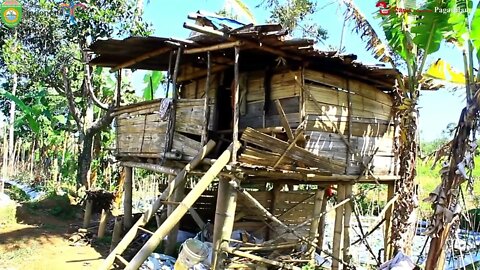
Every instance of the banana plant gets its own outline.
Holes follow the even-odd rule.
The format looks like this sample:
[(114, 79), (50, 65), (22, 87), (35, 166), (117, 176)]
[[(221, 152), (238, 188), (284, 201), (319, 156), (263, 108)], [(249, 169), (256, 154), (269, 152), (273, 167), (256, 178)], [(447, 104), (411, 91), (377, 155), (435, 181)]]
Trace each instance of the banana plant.
[[(390, 63), (393, 68), (405, 67), (406, 76), (402, 77), (398, 76), (395, 102), (397, 115), (402, 126), (399, 137), (400, 145), (399, 153), (400, 167), (399, 175), (401, 180), (396, 182), (396, 192), (400, 195), (395, 205), (395, 210), (396, 215), (393, 221), (392, 241), (394, 249), (408, 253), (413, 234), (406, 233), (412, 229), (409, 219), (415, 208), (416, 199), (414, 190), (416, 171), (415, 167), (418, 147), (416, 140), (419, 90), (428, 86), (422, 80), (428, 56), (438, 51), (443, 41), (455, 42), (459, 47), (467, 44), (466, 58), (470, 59), (468, 64), (473, 71), (473, 64), (472, 57), (468, 58), (467, 54), (472, 55), (475, 48), (478, 56), (478, 47), (480, 36), (476, 10), (472, 21), (468, 21), (470, 14), (455, 11), (462, 10), (467, 11), (471, 5), (471, 1), (441, 0), (427, 0), (423, 6), (411, 7), (415, 5), (415, 1), (399, 0), (389, 0), (381, 1), (382, 9), (379, 13), (382, 28), (386, 38), (386, 43), (379, 37), (370, 23), (356, 6), (352, 0), (341, 0), (347, 8), (346, 19), (355, 22), (355, 30), (367, 44), (367, 50), (371, 51), (378, 60)], [(464, 78), (468, 81), (473, 82), (471, 72)], [(470, 100), (471, 92), (467, 88), (467, 94)], [(391, 251), (386, 251), (388, 256), (392, 255)]]
[(142, 91), (144, 100), (153, 100), (156, 92), (157, 92), (164, 79), (163, 74), (159, 71), (152, 71), (145, 74), (144, 79), (144, 83), (148, 84), (147, 85)]

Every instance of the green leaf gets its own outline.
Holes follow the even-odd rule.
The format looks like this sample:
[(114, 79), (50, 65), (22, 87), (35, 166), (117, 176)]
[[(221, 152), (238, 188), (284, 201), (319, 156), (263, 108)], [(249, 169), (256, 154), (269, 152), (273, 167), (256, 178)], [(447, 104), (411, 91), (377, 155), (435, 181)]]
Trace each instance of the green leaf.
[(34, 112), (30, 107), (26, 106), (24, 102), (17, 97), (13, 95), (10, 92), (3, 90), (1, 91), (0, 92), (0, 96), (4, 96), (14, 102), (24, 114), (26, 118), (30, 128), (36, 133), (40, 132), (39, 131), (39, 127), (38, 123), (35, 119), (34, 116), (36, 116)]
[(147, 73), (144, 77), (144, 81), (147, 85), (143, 90), (143, 96), (145, 100), (151, 100), (153, 99), (156, 92), (161, 84), (163, 78), (163, 74), (159, 71), (153, 71), (149, 73)]
[(60, 123), (63, 124), (65, 124), (67, 119), (66, 118), (64, 115), (57, 115), (53, 117)]
[(470, 22), (471, 28), (470, 35), (472, 42), (474, 48), (476, 49), (478, 62), (479, 60), (480, 62), (480, 2), (479, 2), (474, 12), (471, 23)]

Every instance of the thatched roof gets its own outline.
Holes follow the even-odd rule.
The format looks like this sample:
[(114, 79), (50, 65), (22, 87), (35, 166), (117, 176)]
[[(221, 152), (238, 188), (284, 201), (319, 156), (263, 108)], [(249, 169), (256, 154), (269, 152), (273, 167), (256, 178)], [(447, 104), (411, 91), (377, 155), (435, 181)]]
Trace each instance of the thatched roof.
[(214, 65), (231, 65), (233, 61), (234, 46), (239, 46), (241, 50), (240, 66), (244, 69), (255, 69), (262, 68), (269, 64), (281, 60), (292, 66), (306, 65), (311, 68), (359, 79), (366, 81), (385, 91), (390, 91), (395, 83), (395, 79), (399, 71), (379, 65), (371, 66), (355, 61), (357, 56), (353, 54), (340, 55), (335, 51), (321, 51), (314, 48), (314, 41), (310, 39), (293, 39), (288, 37), (288, 32), (278, 24), (267, 24), (261, 25), (243, 24), (234, 20), (213, 15), (204, 15), (200, 11), (188, 17), (195, 20), (196, 24), (185, 23), (184, 27), (193, 30), (194, 35), (186, 39), (155, 37), (131, 37), (121, 40), (113, 39), (96, 41), (88, 48), (96, 55), (89, 64), (115, 68), (125, 68), (155, 70), (168, 70), (171, 52), (176, 51), (178, 47), (183, 47), (182, 63), (189, 63), (193, 66), (206, 68), (206, 49), (211, 51)]

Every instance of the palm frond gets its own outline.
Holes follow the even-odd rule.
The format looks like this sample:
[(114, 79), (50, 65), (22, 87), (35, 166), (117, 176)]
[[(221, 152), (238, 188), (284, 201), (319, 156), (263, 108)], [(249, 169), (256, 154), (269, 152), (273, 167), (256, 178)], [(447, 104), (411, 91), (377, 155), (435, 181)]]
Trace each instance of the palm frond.
[(345, 18), (348, 21), (353, 21), (355, 24), (353, 31), (360, 35), (361, 39), (366, 42), (366, 49), (373, 53), (374, 57), (378, 60), (383, 62), (387, 62), (395, 66), (395, 64), (392, 58), (391, 51), (390, 47), (381, 40), (372, 26), (361, 12), (353, 2), (352, 0), (341, 0), (346, 7)]

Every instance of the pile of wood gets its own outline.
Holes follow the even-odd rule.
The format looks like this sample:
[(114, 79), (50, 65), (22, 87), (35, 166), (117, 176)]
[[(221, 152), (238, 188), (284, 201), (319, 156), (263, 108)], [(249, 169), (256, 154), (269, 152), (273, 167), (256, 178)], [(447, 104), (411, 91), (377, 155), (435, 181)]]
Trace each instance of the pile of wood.
[(331, 173), (344, 173), (346, 164), (334, 160), (316, 155), (296, 145), (300, 132), (296, 132), (297, 136), (291, 141), (284, 141), (251, 128), (247, 128), (243, 133), (241, 138), (247, 145), (244, 152), (241, 155), (239, 161), (246, 163), (261, 165), (267, 167), (294, 170), (298, 167), (314, 169), (318, 172)]
[(103, 190), (96, 190), (92, 191), (86, 191), (86, 201), (93, 201), (92, 210), (95, 213), (101, 213), (103, 209), (104, 210), (109, 210), (112, 208), (112, 204), (114, 199), (115, 198), (114, 193)]

